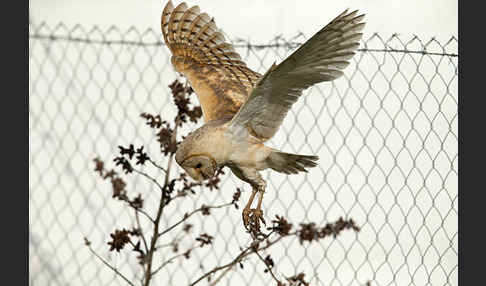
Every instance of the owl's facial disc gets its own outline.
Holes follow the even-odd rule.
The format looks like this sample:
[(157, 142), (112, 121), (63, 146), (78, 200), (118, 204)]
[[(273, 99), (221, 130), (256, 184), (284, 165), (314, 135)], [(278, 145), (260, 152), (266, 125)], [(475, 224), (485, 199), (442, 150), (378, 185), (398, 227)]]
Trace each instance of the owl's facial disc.
[(216, 162), (211, 158), (207, 156), (203, 155), (199, 155), (195, 156), (191, 156), (185, 159), (180, 165), (187, 173), (190, 177), (197, 181), (201, 181), (212, 178), (216, 171)]

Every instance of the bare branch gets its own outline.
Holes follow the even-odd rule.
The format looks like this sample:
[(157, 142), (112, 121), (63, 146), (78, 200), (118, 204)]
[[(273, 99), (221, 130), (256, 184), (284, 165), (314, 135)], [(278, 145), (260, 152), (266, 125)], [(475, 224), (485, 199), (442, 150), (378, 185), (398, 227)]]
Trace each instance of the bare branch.
[(255, 251), (255, 253), (258, 257), (265, 265), (267, 269), (273, 278), (277, 283), (278, 285), (282, 284), (280, 280), (275, 276), (271, 268), (271, 267), (268, 266), (264, 258), (260, 255), (258, 251)]
[(175, 238), (172, 242), (164, 244), (157, 245), (156, 248), (159, 249), (168, 247), (172, 247), (175, 245), (173, 244), (177, 242), (182, 238), (178, 237), (180, 238)]
[[(134, 286), (135, 286), (131, 281), (118, 270), (113, 266), (110, 264), (95, 252), (92, 248), (89, 243), (85, 243), (91, 252), (101, 261), (112, 270), (119, 276), (126, 281), (129, 285)], [(86, 238), (85, 240), (87, 241)]]
[[(161, 196), (158, 210), (156, 218), (154, 224), (154, 229), (153, 234), (150, 245), (149, 251), (147, 254), (148, 262), (147, 267), (145, 271), (145, 282), (144, 286), (150, 285), (150, 281), (152, 277), (152, 269), (153, 255), (156, 249), (156, 243), (159, 236), (159, 225), (160, 219), (163, 213), (164, 208), (167, 195), (167, 188), (169, 184), (172, 164), (174, 153), (171, 153), (169, 157), (165, 174), (166, 174), (165, 178), (164, 185), (161, 189)], [(180, 120), (177, 116), (175, 121), (175, 125), (173, 133), (171, 138), (172, 144), (176, 144), (177, 131)]]
[(187, 251), (191, 251), (196, 248), (194, 247), (189, 249), (185, 252), (174, 256), (169, 259), (161, 264), (157, 269), (152, 272), (152, 275), (156, 274), (159, 271), (168, 264), (172, 262), (176, 259), (178, 258), (186, 255)]
[(134, 208), (135, 212), (136, 221), (137, 225), (137, 227), (140, 231), (140, 235), (144, 244), (145, 250), (147, 253), (148, 251), (148, 246), (146, 241), (145, 236), (142, 230), (141, 224), (140, 223), (139, 214), (140, 210), (136, 208)]
[(165, 173), (167, 173), (167, 170), (153, 161), (152, 159), (148, 158), (148, 160), (151, 164)]
[(232, 261), (222, 266), (216, 267), (212, 270), (206, 273), (200, 277), (194, 282), (189, 285), (191, 286), (195, 285), (207, 277), (214, 273), (215, 273), (220, 270), (233, 266), (239, 262), (247, 255), (251, 248), (252, 247), (249, 247), (244, 250)]
[(210, 286), (214, 286), (221, 281), (222, 278), (230, 271), (235, 267), (235, 264), (232, 265), (228, 267), (214, 280), (212, 282), (210, 285)]
[[(255, 252), (267, 249), (276, 243), (280, 241), (284, 237), (288, 236), (280, 236), (273, 241), (269, 241), (268, 239), (273, 232), (273, 230), (267, 237), (267, 241), (266, 245), (261, 247), (257, 245), (262, 241), (253, 241), (252, 244), (240, 252), (238, 256), (230, 262), (222, 266), (216, 267), (211, 270), (212, 271), (207, 272), (197, 279), (197, 280), (190, 284), (190, 286), (196, 285), (198, 283), (212, 274), (224, 269), (231, 267), (240, 262), (246, 257), (254, 253)], [(288, 235), (289, 236), (294, 235), (298, 232), (294, 232)]]
[(188, 214), (185, 214), (183, 218), (173, 225), (158, 234), (158, 236), (161, 236), (170, 231), (179, 225), (193, 215), (198, 212), (201, 212), (206, 209), (213, 209), (222, 208), (233, 204), (231, 203), (227, 203), (225, 204), (224, 204), (216, 206), (204, 206), (195, 210)]
[(155, 223), (154, 219), (147, 213), (142, 209), (140, 208), (136, 210), (138, 211), (138, 212), (142, 214), (153, 223)]
[(163, 191), (163, 186), (158, 183), (154, 178), (150, 176), (146, 173), (141, 171), (134, 168), (133, 167), (133, 171), (136, 172), (136, 173), (144, 176), (150, 180), (157, 185), (159, 189), (160, 189), (162, 193)]

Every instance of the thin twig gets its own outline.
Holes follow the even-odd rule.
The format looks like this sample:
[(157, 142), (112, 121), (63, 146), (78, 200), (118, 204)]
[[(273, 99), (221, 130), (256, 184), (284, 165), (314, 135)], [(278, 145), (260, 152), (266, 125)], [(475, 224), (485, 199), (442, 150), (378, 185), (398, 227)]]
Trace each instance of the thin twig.
[(258, 257), (265, 265), (267, 269), (270, 273), (273, 278), (277, 283), (277, 285), (280, 285), (281, 283), (282, 282), (278, 279), (277, 278), (274, 274), (272, 270), (267, 264), (264, 258), (260, 255), (258, 251), (255, 251), (255, 253)]
[(138, 212), (142, 214), (153, 223), (155, 223), (154, 219), (147, 213), (142, 209), (140, 209), (139, 207)]
[[(160, 185), (155, 179), (144, 172), (141, 171), (134, 168), (133, 167), (133, 171), (134, 171), (139, 174), (144, 176), (150, 180), (158, 186), (161, 191), (162, 193), (163, 191), (163, 186)], [(171, 161), (171, 158), (170, 159)]]
[(221, 270), (231, 267), (240, 262), (246, 257), (254, 253), (255, 252), (267, 249), (279, 241), (284, 237), (295, 235), (298, 232), (294, 232), (289, 234), (285, 236), (280, 236), (271, 242), (268, 240), (270, 235), (274, 232), (272, 231), (267, 237), (266, 241), (268, 242), (265, 246), (259, 247), (255, 251), (254, 246), (255, 248), (255, 243), (259, 243), (256, 241), (252, 242), (252, 244), (243, 250), (241, 252), (235, 259), (228, 263), (222, 266), (216, 267), (210, 271), (204, 274), (200, 277), (194, 282), (189, 285), (191, 286), (195, 285), (207, 277)]
[(167, 170), (153, 161), (152, 159), (148, 158), (148, 160), (151, 164), (165, 173), (167, 173)]
[(234, 266), (235, 268), (235, 265), (231, 265), (231, 266), (227, 268), (214, 280), (213, 281), (210, 285), (211, 286), (215, 286), (229, 271), (233, 269)]
[(100, 260), (107, 266), (112, 270), (118, 275), (122, 278), (130, 285), (135, 286), (131, 281), (120, 272), (114, 267), (105, 260), (100, 256), (92, 249), (90, 245), (87, 245), (90, 251)]
[(142, 239), (145, 249), (146, 254), (148, 251), (148, 246), (146, 241), (145, 236), (142, 230), (141, 224), (140, 223), (139, 214), (139, 210), (138, 208), (134, 208), (135, 212), (135, 215), (137, 226), (139, 230), (140, 235), (142, 238)]
[(169, 259), (161, 264), (157, 269), (152, 272), (152, 275), (156, 274), (156, 273), (168, 264), (170, 263), (176, 259), (182, 256), (184, 256), (187, 252), (188, 251), (191, 251), (196, 248), (194, 247), (187, 250), (187, 251), (174, 256)]
[(232, 261), (222, 266), (216, 267), (212, 270), (206, 273), (200, 277), (194, 282), (189, 285), (191, 286), (196, 285), (196, 284), (210, 275), (217, 272), (218, 271), (226, 268), (231, 267), (242, 260), (248, 253), (249, 250), (250, 252), (251, 247), (249, 247), (244, 250)]
[(170, 231), (179, 225), (193, 215), (198, 212), (200, 212), (204, 210), (205, 209), (211, 209), (222, 208), (233, 204), (231, 203), (228, 203), (224, 204), (216, 206), (204, 206), (192, 211), (191, 213), (184, 215), (184, 217), (176, 223), (171, 226), (160, 233), (159, 232), (158, 236), (161, 236)]
[(172, 246), (175, 245), (173, 244), (181, 239), (179, 238), (177, 238), (172, 241), (172, 242), (164, 244), (157, 245), (156, 248), (159, 249)]

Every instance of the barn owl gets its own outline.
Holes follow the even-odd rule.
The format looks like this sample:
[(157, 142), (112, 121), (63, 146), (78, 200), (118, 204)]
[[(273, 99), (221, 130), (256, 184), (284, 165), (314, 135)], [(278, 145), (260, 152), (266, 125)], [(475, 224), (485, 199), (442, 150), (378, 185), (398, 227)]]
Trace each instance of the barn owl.
[[(324, 81), (331, 81), (340, 77), (358, 48), (364, 26), (363, 15), (346, 10), (329, 23), (278, 65), (274, 64), (262, 75), (248, 68), (239, 55), (216, 26), (214, 20), (205, 13), (201, 13), (198, 6), (188, 7), (186, 3), (181, 3), (175, 8), (170, 0), (162, 11), (161, 28), (165, 43), (172, 53), (171, 62), (175, 69), (185, 77), (195, 92), (201, 105), (205, 124), (188, 135), (179, 145), (175, 158), (177, 163), (195, 180), (199, 181), (211, 178), (220, 167), (229, 167), (234, 175), (251, 185), (252, 192), (248, 201), (242, 212), (243, 223), (246, 228), (251, 224), (259, 228), (260, 221), (264, 222), (261, 206), (266, 183), (259, 172), (268, 168), (284, 174), (295, 174), (316, 166), (317, 156), (290, 154), (264, 145), (265, 142), (274, 136), (291, 107), (308, 87)], [(256, 208), (251, 209), (256, 193), (259, 197)]]

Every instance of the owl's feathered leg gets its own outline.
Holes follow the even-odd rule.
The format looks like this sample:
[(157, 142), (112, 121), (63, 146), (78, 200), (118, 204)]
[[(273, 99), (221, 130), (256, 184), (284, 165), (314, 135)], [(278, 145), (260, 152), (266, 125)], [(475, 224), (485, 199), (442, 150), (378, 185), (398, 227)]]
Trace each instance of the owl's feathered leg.
[(248, 201), (243, 210), (243, 217), (248, 216), (251, 208), (252, 203), (256, 194), (257, 194), (258, 190), (258, 189), (254, 187), (252, 191), (252, 193)]
[(244, 223), (245, 228), (248, 228), (250, 221), (251, 206), (253, 202), (254, 198), (258, 191), (258, 188), (254, 187), (253, 188), (252, 193), (247, 203), (242, 212), (243, 223)]
[[(261, 209), (262, 200), (266, 187), (266, 183), (256, 169), (250, 168), (243, 168), (239, 167), (232, 165), (234, 166), (229, 166), (234, 174), (239, 178), (244, 181), (248, 183), (252, 186), (252, 193), (245, 207), (242, 212), (242, 216), (244, 225), (246, 229), (251, 229), (255, 228), (256, 230), (260, 230), (260, 220), (265, 224), (263, 217), (263, 213)], [(251, 209), (251, 206), (255, 197), (258, 192), (259, 194), (258, 202), (256, 209)]]
[[(266, 223), (263, 217), (263, 211), (261, 210), (261, 206), (263, 197), (266, 187), (266, 182), (262, 180), (257, 186), (253, 186), (253, 190), (251, 195), (242, 213), (244, 225), (247, 229), (259, 231), (260, 229), (260, 221), (266, 224)], [(259, 195), (256, 209), (251, 209), (251, 205), (257, 192)]]

